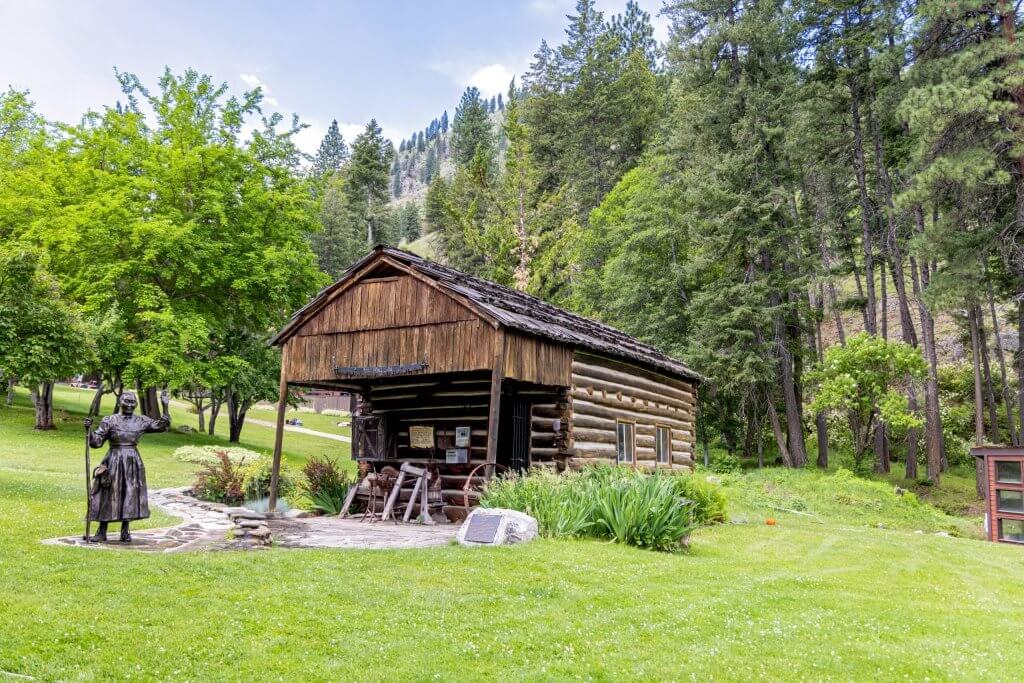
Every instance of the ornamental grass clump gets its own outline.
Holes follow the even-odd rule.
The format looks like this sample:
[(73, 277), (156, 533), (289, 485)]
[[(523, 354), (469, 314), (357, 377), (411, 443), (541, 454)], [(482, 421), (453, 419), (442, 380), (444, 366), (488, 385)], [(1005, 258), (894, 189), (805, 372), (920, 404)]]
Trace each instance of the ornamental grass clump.
[(559, 475), (547, 471), (535, 470), (525, 475), (512, 475), (492, 482), (484, 492), (481, 505), (519, 510), (536, 517), (541, 535), (554, 538), (590, 536), (660, 550), (674, 550), (683, 546), (690, 533), (698, 526), (725, 521), (725, 499), (719, 487), (693, 474), (661, 473), (647, 474), (627, 468), (599, 466)]
[(609, 482), (596, 491), (594, 527), (601, 535), (621, 543), (663, 551), (669, 551), (684, 546), (690, 534), (698, 525), (693, 514), (694, 502), (678, 496), (672, 483), (665, 475), (640, 475)]

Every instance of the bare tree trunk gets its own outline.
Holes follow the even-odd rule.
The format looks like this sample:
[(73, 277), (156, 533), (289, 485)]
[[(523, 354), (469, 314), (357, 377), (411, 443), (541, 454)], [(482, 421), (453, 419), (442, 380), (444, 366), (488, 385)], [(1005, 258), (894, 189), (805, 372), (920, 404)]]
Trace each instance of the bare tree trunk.
[(865, 302), (865, 323), (866, 331), (871, 334), (877, 334), (877, 326), (874, 263), (874, 251), (872, 230), (871, 226), (873, 214), (866, 181), (866, 174), (863, 133), (861, 124), (860, 103), (860, 87), (851, 80), (849, 86), (851, 99), (850, 104), (850, 116), (854, 148), (854, 164), (859, 196), (865, 276), (866, 297)]
[(229, 428), (229, 443), (238, 443), (240, 439), (240, 435), (245, 422), (245, 418), (249, 405), (247, 401), (239, 401), (233, 390), (229, 389), (225, 392), (225, 400), (228, 408)]
[[(922, 325), (922, 339), (928, 367), (925, 383), (925, 421), (926, 475), (935, 485), (939, 485), (942, 468), (942, 453), (943, 449), (941, 416), (939, 411), (937, 369), (937, 357), (934, 340), (934, 321), (923, 298), (923, 292), (927, 285), (923, 280), (923, 274), (919, 273), (915, 259), (911, 257), (910, 261), (913, 289)], [(915, 207), (915, 215), (923, 222), (923, 216), (920, 207)]]
[(993, 387), (992, 376), (989, 359), (989, 354), (987, 338), (987, 332), (983, 324), (983, 315), (980, 305), (975, 305), (975, 314), (979, 331), (979, 352), (982, 362), (983, 385), (986, 405), (989, 413), (988, 438), (990, 443), (997, 444), (1001, 442), (1001, 434), (998, 422), (998, 412)]
[(202, 433), (205, 431), (205, 411), (207, 407), (203, 398), (201, 397), (195, 401), (197, 416), (198, 431)]
[(1024, 296), (1018, 302), (1018, 340), (1017, 363), (1018, 389), (1018, 438), (1024, 444)]
[(95, 417), (100, 414), (103, 396), (110, 391), (105, 388), (103, 381), (101, 380), (90, 404), (88, 415), (90, 417)]
[(12, 377), (7, 379), (6, 405), (9, 407), (13, 405), (13, 401), (15, 396), (17, 383), (17, 378)]
[(34, 429), (42, 431), (56, 429), (53, 419), (52, 408), (52, 403), (53, 381), (46, 381), (37, 385), (33, 384), (31, 391), (31, 397), (34, 405), (35, 413), (35, 422)]
[(1009, 383), (1010, 378), (1007, 369), (998, 318), (991, 283), (986, 273), (986, 279), (987, 295), (992, 325), (997, 357), (1000, 369), (1001, 393), (1007, 420), (1007, 427), (1009, 434), (1010, 445), (1020, 446), (1020, 442), (1013, 416), (1013, 405)]
[(785, 434), (783, 433), (776, 409), (769, 399), (768, 402), (768, 413), (773, 433), (784, 465), (788, 467), (794, 467), (793, 460), (787, 447)]
[[(974, 380), (975, 420), (975, 446), (981, 446), (985, 441), (983, 418), (983, 408), (982, 381), (980, 365), (980, 348), (978, 322), (976, 312), (977, 308), (973, 303), (968, 306), (968, 315), (971, 339), (972, 364)], [(976, 490), (979, 497), (984, 497), (986, 488), (983, 469), (979, 461), (976, 467)], [(981, 461), (980, 457), (974, 460)]]
[(208, 427), (208, 434), (212, 436), (215, 434), (215, 427), (222, 401), (221, 399), (215, 397), (211, 397), (211, 401), (210, 410), (211, 412)]

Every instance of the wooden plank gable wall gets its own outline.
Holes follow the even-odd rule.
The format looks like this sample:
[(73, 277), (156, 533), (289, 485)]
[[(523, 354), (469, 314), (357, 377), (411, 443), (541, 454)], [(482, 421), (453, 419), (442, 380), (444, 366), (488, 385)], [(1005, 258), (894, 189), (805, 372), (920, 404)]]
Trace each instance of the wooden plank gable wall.
[(361, 367), (406, 365), (425, 361), (429, 364), (424, 373), (456, 372), (489, 369), (492, 363), (494, 328), (455, 299), (409, 275), (365, 279), (344, 290), (309, 319), (283, 347), (290, 374), (289, 380), (296, 383), (334, 381), (338, 379), (334, 371), (335, 365)]

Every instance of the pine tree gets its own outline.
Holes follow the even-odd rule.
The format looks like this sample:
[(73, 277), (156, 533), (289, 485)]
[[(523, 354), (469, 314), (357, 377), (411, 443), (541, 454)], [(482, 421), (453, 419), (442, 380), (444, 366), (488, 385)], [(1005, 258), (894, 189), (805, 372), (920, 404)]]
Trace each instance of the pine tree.
[(452, 128), (452, 151), (456, 164), (464, 167), (469, 165), (477, 155), (481, 154), (488, 159), (492, 159), (494, 154), (493, 134), (485, 103), (480, 97), (479, 89), (470, 86), (463, 94), (455, 113)]
[(424, 183), (429, 185), (437, 175), (439, 170), (437, 155), (433, 146), (431, 146), (427, 154), (424, 166)]
[(390, 141), (384, 138), (380, 126), (372, 119), (353, 144), (351, 161), (346, 168), (344, 191), (348, 199), (349, 208), (365, 232), (365, 245), (370, 248), (377, 242), (387, 241), (385, 202), (389, 191), (389, 175), (394, 149)]
[(417, 136), (416, 147), (418, 153), (424, 152), (426, 148), (425, 141), (425, 136), (423, 131), (420, 131)]
[(440, 123), (441, 131), (443, 133), (447, 133), (449, 125), (449, 119), (448, 114), (446, 109), (442, 115)]
[(347, 160), (349, 156), (349, 151), (338, 126), (337, 120), (333, 120), (313, 160), (312, 167), (312, 172), (315, 177), (320, 178), (338, 171)]
[[(497, 106), (500, 111), (505, 111), (505, 106), (502, 98), (502, 94), (500, 92), (497, 96)], [(514, 78), (513, 83), (514, 85)]]

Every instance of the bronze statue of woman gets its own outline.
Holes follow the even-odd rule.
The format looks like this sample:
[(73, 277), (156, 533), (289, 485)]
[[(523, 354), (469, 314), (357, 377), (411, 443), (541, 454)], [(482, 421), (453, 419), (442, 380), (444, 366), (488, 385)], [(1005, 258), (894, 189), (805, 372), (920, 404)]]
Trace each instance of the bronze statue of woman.
[[(106, 440), (110, 445), (109, 452), (94, 472), (93, 483), (89, 498), (88, 520), (100, 522), (97, 532), (86, 540), (93, 542), (106, 542), (108, 524), (113, 521), (121, 521), (120, 542), (131, 543), (129, 527), (130, 521), (149, 517), (148, 494), (144, 467), (137, 445), (142, 433), (166, 431), (170, 425), (168, 393), (163, 391), (160, 398), (164, 416), (155, 420), (143, 415), (136, 415), (137, 396), (128, 390), (121, 395), (116, 414), (103, 418), (98, 429), (88, 434), (91, 447), (100, 448)], [(83, 421), (87, 429), (93, 425), (92, 417)]]

